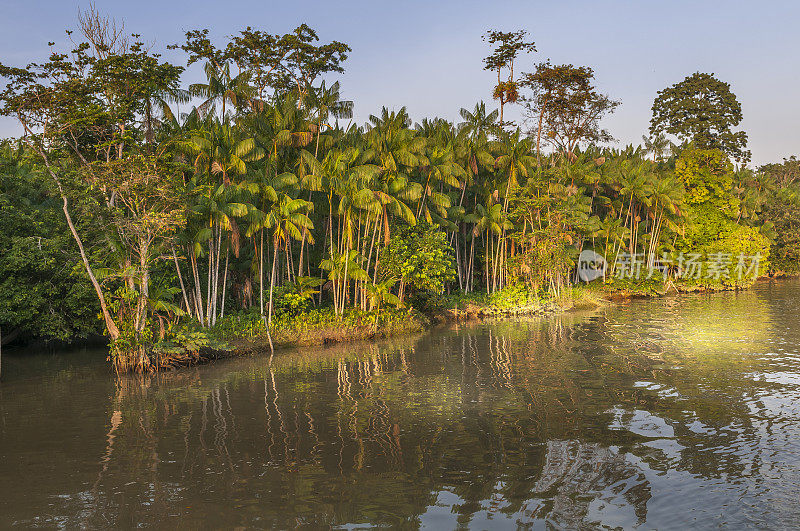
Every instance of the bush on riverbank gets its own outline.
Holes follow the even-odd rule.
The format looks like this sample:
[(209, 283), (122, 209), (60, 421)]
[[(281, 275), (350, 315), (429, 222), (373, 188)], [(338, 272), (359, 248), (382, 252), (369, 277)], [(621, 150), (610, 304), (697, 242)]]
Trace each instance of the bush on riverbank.
[[(273, 346), (294, 346), (317, 345), (366, 339), (422, 330), (427, 319), (418, 312), (403, 308), (387, 308), (380, 311), (365, 311), (349, 308), (341, 315), (337, 315), (332, 307), (306, 309), (298, 312), (284, 312), (275, 316), (270, 327)], [(178, 364), (190, 364), (198, 361), (204, 352), (229, 353), (245, 350), (263, 350), (269, 348), (269, 339), (264, 321), (257, 311), (240, 311), (223, 317), (212, 327), (204, 329), (191, 321), (176, 324), (167, 332), (167, 336), (153, 346), (148, 358), (154, 367), (168, 367), (171, 359)]]
[(595, 286), (576, 285), (564, 288), (556, 294), (546, 291), (535, 292), (523, 283), (515, 283), (492, 293), (478, 292), (467, 293), (455, 292), (445, 297), (439, 314), (460, 317), (476, 317), (494, 315), (514, 315), (539, 314), (571, 310), (594, 308), (602, 304), (602, 290)]
[[(378, 312), (347, 308), (338, 316), (331, 307), (309, 309), (296, 313), (283, 313), (274, 317), (270, 329), (273, 342), (277, 345), (314, 345), (375, 337), (383, 337), (402, 332), (421, 330), (425, 318), (414, 310), (399, 308), (386, 308)], [(261, 343), (267, 341), (266, 327), (262, 318), (255, 312), (240, 312), (222, 319), (208, 331), (210, 336), (223, 340), (256, 340)]]

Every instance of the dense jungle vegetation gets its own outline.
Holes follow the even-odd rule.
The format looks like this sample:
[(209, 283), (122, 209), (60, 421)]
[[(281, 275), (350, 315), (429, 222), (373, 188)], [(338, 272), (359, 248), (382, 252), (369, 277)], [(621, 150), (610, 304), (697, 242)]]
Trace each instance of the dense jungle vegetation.
[[(735, 130), (742, 118), (741, 107), (728, 83), (698, 72), (656, 94), (651, 127), (641, 146), (607, 147), (614, 138), (599, 123), (621, 103), (597, 91), (591, 67), (533, 62), (537, 50), (525, 32), (487, 32), (484, 68), (498, 78), (492, 97), (498, 108), (482, 102), (460, 112), (460, 123), (429, 117), (414, 123), (405, 108), (376, 110), (365, 125), (352, 124), (354, 102), (343, 99), (339, 80), (351, 48), (339, 41), (325, 43), (305, 24), (282, 36), (247, 27), (220, 46), (203, 30), (190, 31), (176, 48), (186, 53), (186, 66), (202, 65), (206, 81), (186, 86), (182, 82), (185, 66), (170, 64), (139, 38), (92, 11), (82, 14), (78, 32), (68, 33), (70, 46), (26, 67), (0, 65), (0, 114), (16, 118), (24, 133), (0, 144), (0, 326), (4, 342), (32, 338), (70, 340), (105, 333), (116, 370), (147, 370), (195, 355), (200, 348), (232, 337), (290, 335), (315, 327), (382, 329), (402, 326), (412, 309), (434, 311), (455, 299), (481, 301), (504, 296), (520, 302), (562, 295), (576, 283), (576, 260), (582, 249), (592, 249), (610, 263), (602, 281), (611, 286), (663, 285), (679, 276), (679, 265), (671, 264), (657, 277), (640, 280), (613, 274), (620, 255), (640, 256), (646, 269), (668, 254), (697, 252), (701, 257), (761, 255), (763, 272), (796, 273), (800, 249), (800, 162), (793, 158), (751, 170), (745, 132)], [(682, 286), (737, 287), (741, 281), (721, 275), (679, 281)], [(512, 104), (526, 117), (518, 124), (504, 118)]]

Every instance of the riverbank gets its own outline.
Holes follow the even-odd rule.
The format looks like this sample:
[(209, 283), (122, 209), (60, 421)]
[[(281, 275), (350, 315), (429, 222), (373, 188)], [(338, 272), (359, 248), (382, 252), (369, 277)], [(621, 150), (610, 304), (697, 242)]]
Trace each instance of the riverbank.
[(226, 316), (211, 328), (184, 328), (175, 332), (171, 340), (159, 343), (151, 356), (151, 371), (168, 370), (236, 356), (270, 353), (296, 348), (374, 340), (422, 331), (443, 323), (491, 318), (544, 315), (595, 308), (634, 298), (664, 297), (671, 294), (728, 291), (747, 289), (753, 285), (728, 285), (721, 283), (700, 283), (664, 282), (652, 279), (635, 280), (610, 278), (607, 282), (566, 287), (556, 295), (532, 294), (522, 285), (509, 286), (494, 293), (454, 293), (430, 297), (416, 301), (419, 308), (384, 308), (379, 312), (348, 309), (340, 316), (327, 307), (306, 309), (292, 313), (282, 313), (275, 316), (268, 335), (262, 318), (257, 312), (241, 312)]
[[(583, 287), (567, 288), (555, 296), (532, 295), (516, 285), (491, 294), (479, 293), (442, 295), (424, 301), (421, 310), (410, 308), (385, 308), (379, 312), (348, 309), (339, 317), (329, 308), (315, 308), (292, 314), (282, 314), (274, 318), (268, 335), (262, 319), (257, 313), (245, 312), (226, 317), (213, 327), (205, 331), (196, 330), (189, 335), (196, 341), (192, 348), (180, 350), (182, 336), (160, 355), (159, 369), (175, 368), (184, 365), (192, 365), (222, 358), (279, 351), (296, 348), (374, 340), (422, 331), (442, 323), (498, 317), (545, 315), (574, 310), (599, 307), (605, 302), (596, 290)], [(201, 346), (198, 335), (207, 337)]]
[(372, 340), (421, 331), (433, 323), (431, 318), (411, 308), (386, 308), (378, 312), (347, 309), (340, 315), (335, 314), (331, 307), (305, 309), (297, 312), (279, 314), (274, 317), (268, 334), (263, 318), (256, 312), (238, 312), (220, 319), (214, 326), (207, 328), (193, 326), (177, 329), (169, 340), (157, 344), (151, 357), (153, 370), (166, 370), (203, 363), (217, 359), (278, 351), (292, 348), (316, 346), (365, 340)]

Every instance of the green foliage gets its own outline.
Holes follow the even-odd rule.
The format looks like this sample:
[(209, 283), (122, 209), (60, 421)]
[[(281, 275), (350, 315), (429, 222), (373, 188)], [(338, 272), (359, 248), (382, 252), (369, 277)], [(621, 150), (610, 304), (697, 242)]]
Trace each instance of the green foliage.
[(734, 175), (733, 166), (725, 154), (718, 150), (702, 149), (691, 147), (682, 151), (675, 164), (675, 174), (685, 187), (685, 201), (690, 204), (697, 205), (706, 203), (733, 215), (738, 207), (738, 199), (730, 193), (733, 186)]
[(665, 133), (675, 135), (682, 140), (694, 142), (700, 149), (717, 149), (741, 162), (747, 162), (750, 158), (750, 152), (746, 150), (747, 136), (743, 131), (734, 132), (732, 129), (742, 121), (741, 105), (730, 89), (730, 85), (717, 79), (711, 74), (697, 72), (687, 77), (682, 81), (659, 92), (652, 106), (653, 115), (650, 128), (650, 134)]
[(607, 114), (612, 113), (621, 103), (599, 92), (594, 85), (594, 70), (587, 66), (576, 67), (571, 64), (553, 65), (548, 61), (539, 64), (533, 73), (524, 73), (521, 85), (530, 89), (533, 95), (525, 97), (525, 105), (526, 117), (533, 122), (541, 122), (541, 128), (537, 133), (537, 152), (539, 154), (541, 135), (562, 154), (572, 157), (579, 143), (590, 144), (601, 144), (613, 140), (611, 134), (600, 126), (600, 120)]
[(316, 289), (323, 284), (323, 279), (312, 277), (297, 277), (294, 281), (286, 284), (278, 290), (276, 308), (280, 312), (286, 312), (294, 314), (307, 309), (313, 296), (320, 292)]
[[(184, 46), (189, 64), (203, 62), (206, 80), (181, 89), (179, 68), (137, 41), (124, 48), (104, 41), (103, 31), (87, 32), (88, 41), (24, 69), (1, 65), (0, 114), (16, 118), (26, 131), (22, 156), (5, 144), (0, 173), (0, 326), (39, 336), (66, 338), (90, 333), (98, 309), (119, 360), (130, 354), (131, 367), (144, 370), (149, 354), (211, 347), (207, 340), (262, 338), (269, 325), (277, 341), (334, 341), (416, 326), (412, 308), (437, 313), (461, 298), (500, 311), (572, 296), (576, 255), (590, 247), (611, 262), (622, 253), (642, 255), (649, 261), (667, 251), (766, 255), (771, 237), (776, 266), (788, 272), (800, 258), (800, 195), (796, 159), (755, 172), (732, 168), (728, 155), (746, 159), (743, 133), (731, 133), (742, 113), (728, 86), (701, 73), (659, 95), (654, 108), (653, 134), (642, 147), (603, 149), (593, 146), (611, 138), (598, 124), (619, 103), (596, 91), (592, 68), (543, 63), (535, 73), (514, 79), (514, 59), (535, 49), (524, 31), (486, 33), (492, 50), (484, 65), (497, 74), (498, 111), (478, 102), (472, 111), (461, 109), (462, 124), (430, 117), (413, 126), (406, 109), (381, 109), (363, 126), (340, 127), (338, 119), (352, 116), (352, 102), (342, 100), (340, 83), (319, 83), (323, 74), (342, 71), (349, 48), (338, 41), (319, 43), (316, 31), (304, 25), (282, 36), (247, 27), (218, 49), (205, 30), (189, 31)], [(503, 122), (503, 105), (517, 100), (524, 86), (533, 133)], [(169, 108), (172, 102), (188, 102), (192, 95), (203, 100), (183, 118)], [(694, 140), (676, 159), (664, 134)], [(105, 21), (92, 12), (87, 23), (101, 29)], [(557, 152), (541, 153), (541, 133)]]
[(771, 272), (775, 274), (800, 274), (800, 162), (794, 156), (779, 163), (769, 164), (759, 168), (759, 173), (762, 177), (757, 186), (749, 187), (750, 192), (760, 205), (759, 218), (764, 221), (764, 225), (769, 224), (772, 234), (773, 244), (770, 252)]
[(85, 273), (76, 266), (75, 246), (64, 221), (60, 205), (52, 196), (46, 180), (36, 171), (25, 149), (16, 150), (9, 142), (1, 142), (0, 147), (0, 328), (7, 340), (13, 337), (51, 339), (70, 341), (101, 333), (100, 323), (96, 318), (97, 306), (95, 297), (85, 279)]
[(210, 331), (194, 327), (176, 327), (168, 336), (154, 344), (153, 349), (154, 354), (163, 356), (174, 355), (181, 355), (187, 352), (197, 354), (203, 349), (210, 348), (225, 348), (226, 344), (215, 339)]
[(712, 260), (721, 253), (730, 258), (730, 278), (713, 279), (707, 277), (704, 271), (701, 279), (681, 279), (685, 284), (737, 286), (752, 284), (752, 278), (743, 278), (740, 283), (733, 272), (741, 254), (745, 257), (760, 256), (762, 260), (760, 268), (762, 274), (769, 270), (770, 241), (757, 228), (739, 224), (725, 215), (711, 204), (692, 206), (688, 214), (692, 222), (686, 224), (685, 233), (676, 241), (676, 251), (686, 253), (698, 253), (702, 262)]
[(227, 340), (237, 338), (249, 338), (258, 337), (266, 335), (266, 326), (263, 318), (255, 311), (240, 311), (229, 314), (218, 320), (216, 324), (209, 329), (209, 333), (215, 338), (222, 340)]
[(393, 306), (400, 306), (400, 300), (395, 294), (391, 293), (391, 289), (397, 281), (393, 278), (391, 278), (378, 283), (372, 283), (367, 285), (367, 290), (370, 306), (370, 310), (374, 310), (379, 309), (382, 305), (387, 304)]
[(500, 290), (487, 295), (486, 302), (491, 306), (496, 308), (505, 309), (524, 307), (534, 303), (540, 299), (536, 293), (531, 292), (526, 284), (518, 283), (509, 285)]
[(442, 293), (445, 284), (455, 278), (455, 273), (452, 255), (453, 251), (447, 241), (446, 234), (436, 226), (422, 222), (413, 227), (400, 225), (393, 230), (392, 240), (381, 251), (379, 277), (383, 279), (395, 278), (405, 285), (416, 291), (428, 291), (434, 293)]
[(657, 275), (650, 278), (632, 278), (608, 277), (604, 283), (605, 290), (612, 293), (618, 293), (627, 296), (655, 296), (665, 293), (665, 284), (661, 275)]

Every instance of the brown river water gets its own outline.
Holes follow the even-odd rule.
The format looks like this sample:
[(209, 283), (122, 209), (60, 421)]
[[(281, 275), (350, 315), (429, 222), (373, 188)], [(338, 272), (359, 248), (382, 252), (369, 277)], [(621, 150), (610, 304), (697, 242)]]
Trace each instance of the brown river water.
[(115, 379), (101, 351), (5, 353), (0, 387), (0, 527), (90, 528), (127, 527), (188, 528), (368, 528), (377, 526), (444, 529), (659, 528), (794, 528), (800, 523), (800, 282), (760, 283), (751, 291), (633, 301), (583, 313), (452, 326), (378, 343), (362, 343), (241, 358), (144, 378)]

